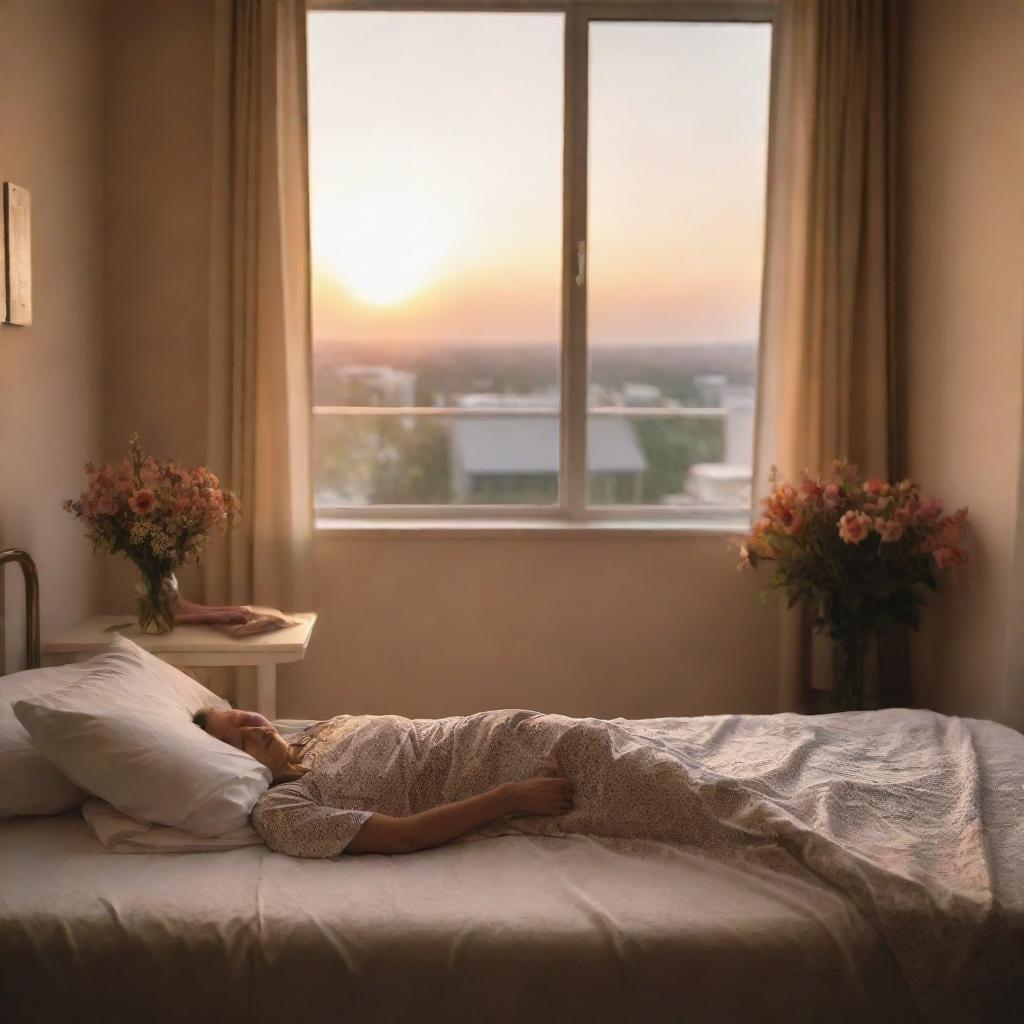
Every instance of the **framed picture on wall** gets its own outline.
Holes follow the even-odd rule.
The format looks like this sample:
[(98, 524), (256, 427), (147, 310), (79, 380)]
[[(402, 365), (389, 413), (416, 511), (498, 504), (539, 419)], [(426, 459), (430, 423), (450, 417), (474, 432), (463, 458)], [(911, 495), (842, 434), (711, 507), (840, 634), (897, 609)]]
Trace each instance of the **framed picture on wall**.
[(0, 185), (0, 319), (6, 320), (7, 312), (7, 295), (6, 250), (7, 246), (6, 239), (6, 223), (5, 204), (3, 200), (3, 187)]
[(31, 283), (31, 239), (30, 194), (27, 190), (7, 181), (3, 185), (1, 225), (3, 238), (3, 256), (0, 265), (3, 281), (2, 296), (3, 302), (0, 306), (3, 310), (5, 324), (27, 325), (32, 323)]

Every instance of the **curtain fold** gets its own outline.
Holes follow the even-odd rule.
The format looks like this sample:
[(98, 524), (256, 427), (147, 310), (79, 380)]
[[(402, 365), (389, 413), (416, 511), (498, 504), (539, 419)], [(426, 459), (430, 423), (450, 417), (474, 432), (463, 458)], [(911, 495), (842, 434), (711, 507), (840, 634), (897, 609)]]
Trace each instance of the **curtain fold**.
[(305, 4), (302, 0), (219, 0), (215, 9), (216, 60), (212, 226), (209, 427), (211, 460), (242, 499), (243, 522), (205, 567), (206, 601), (265, 604), (291, 611), (309, 608), (312, 600), (311, 553), (313, 530), (308, 179), (307, 156)]
[[(762, 318), (758, 445), (754, 480), (757, 494), (766, 493), (772, 465), (787, 479), (825, 469), (833, 458), (849, 458), (871, 475), (889, 476), (898, 470), (898, 432), (892, 428), (895, 356), (893, 322), (893, 126), (895, 117), (894, 56), (895, 7), (882, 0), (780, 0), (775, 23), (766, 228), (766, 259)], [(806, 620), (795, 614), (783, 616), (779, 673), (779, 705), (795, 711), (805, 706), (808, 686), (828, 673), (817, 671)]]

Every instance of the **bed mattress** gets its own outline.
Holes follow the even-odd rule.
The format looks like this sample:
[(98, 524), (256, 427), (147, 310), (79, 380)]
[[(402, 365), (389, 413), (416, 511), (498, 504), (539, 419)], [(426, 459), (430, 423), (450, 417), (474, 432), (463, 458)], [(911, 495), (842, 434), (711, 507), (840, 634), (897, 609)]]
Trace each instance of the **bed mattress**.
[(50, 818), (0, 821), (0, 1020), (15, 1022), (92, 1021), (275, 1022), (287, 1019), (344, 1021), (742, 1021), (915, 1021), (918, 1017), (894, 961), (875, 929), (846, 898), (825, 884), (712, 861), (693, 851), (656, 842), (515, 836), (479, 839), (405, 857), (368, 856), (330, 861), (295, 860), (258, 846), (218, 853), (126, 857), (104, 851), (77, 812)]

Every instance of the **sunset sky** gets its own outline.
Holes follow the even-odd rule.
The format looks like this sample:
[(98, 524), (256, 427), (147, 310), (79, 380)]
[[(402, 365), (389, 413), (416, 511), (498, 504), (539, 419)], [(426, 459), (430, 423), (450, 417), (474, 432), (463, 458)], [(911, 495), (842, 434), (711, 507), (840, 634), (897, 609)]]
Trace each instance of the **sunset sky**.
[[(309, 15), (310, 146), (315, 340), (542, 342), (556, 344), (559, 335), (562, 144), (562, 20), (560, 15), (316, 12)], [(589, 340), (593, 344), (756, 340), (760, 292), (770, 43), (768, 25), (603, 23), (590, 28)]]

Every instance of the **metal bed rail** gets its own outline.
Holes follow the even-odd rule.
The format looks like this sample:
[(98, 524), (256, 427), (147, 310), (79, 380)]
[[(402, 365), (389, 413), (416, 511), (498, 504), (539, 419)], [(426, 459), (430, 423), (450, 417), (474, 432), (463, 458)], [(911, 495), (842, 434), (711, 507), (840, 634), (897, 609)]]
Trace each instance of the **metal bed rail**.
[(26, 667), (30, 669), (39, 668), (41, 663), (39, 595), (38, 574), (35, 563), (29, 554), (22, 550), (13, 548), (0, 551), (0, 676), (6, 673), (6, 639), (4, 568), (7, 562), (17, 563), (21, 569), (24, 581), (25, 605), (25, 649)]

